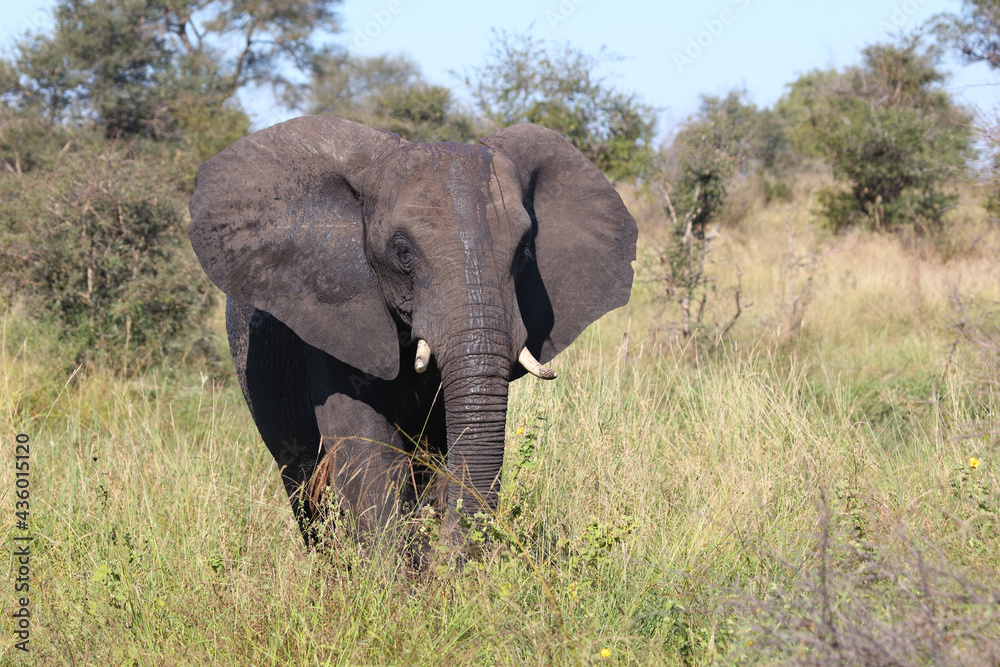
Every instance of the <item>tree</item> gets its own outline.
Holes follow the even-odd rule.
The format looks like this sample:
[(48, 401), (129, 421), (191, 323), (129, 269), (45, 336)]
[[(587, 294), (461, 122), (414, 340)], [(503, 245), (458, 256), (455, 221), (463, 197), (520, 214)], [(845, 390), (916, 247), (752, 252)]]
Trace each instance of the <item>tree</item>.
[(483, 115), (499, 129), (519, 122), (536, 123), (559, 131), (611, 179), (634, 179), (651, 171), (654, 153), (652, 144), (655, 128), (655, 110), (639, 101), (635, 95), (618, 91), (597, 75), (597, 69), (608, 59), (604, 54), (593, 56), (567, 46), (558, 48), (529, 36), (495, 33), (486, 63), (475, 69), (463, 79)]
[(11, 58), (0, 62), (0, 297), (8, 306), (21, 302), (32, 316), (56, 327), (69, 361), (106, 364), (130, 371), (195, 349), (207, 352), (204, 320), (217, 294), (200, 269), (185, 235), (185, 211), (198, 164), (247, 132), (249, 122), (234, 94), (246, 86), (272, 85), (283, 99), (293, 99), (316, 52), (310, 37), (318, 31), (337, 29), (331, 7), (340, 0), (57, 0), (53, 31), (23, 37)]
[(935, 24), (939, 37), (946, 43), (957, 49), (969, 63), (984, 62), (994, 69), (1000, 69), (1000, 0), (963, 0), (961, 14), (944, 13), (938, 16)]
[(775, 112), (785, 124), (790, 142), (795, 152), (802, 157), (824, 159), (826, 155), (824, 136), (827, 123), (838, 115), (837, 106), (842, 98), (852, 94), (844, 83), (845, 79), (843, 74), (835, 70), (814, 70), (802, 75), (788, 86), (789, 90), (775, 105)]
[(315, 62), (311, 96), (308, 108), (310, 113), (337, 116), (396, 133), (409, 141), (423, 142), (442, 141), (471, 142), (484, 133), (471, 116), (458, 105), (447, 88), (426, 83), (417, 64), (407, 57), (383, 55), (371, 57), (325, 54)]
[(671, 176), (673, 206), (682, 213), (679, 223), (684, 229), (674, 230), (680, 235), (692, 234), (696, 239), (704, 238), (707, 225), (716, 218), (724, 206), (730, 177), (742, 167), (748, 158), (748, 144), (752, 132), (749, 119), (751, 109), (742, 103), (742, 94), (734, 91), (722, 99), (703, 95), (700, 110), (687, 121), (674, 137), (671, 149), (675, 155), (676, 165)]
[[(680, 309), (679, 333), (686, 342), (708, 333), (703, 320), (710, 294), (716, 293), (716, 278), (711, 272), (709, 258), (717, 231), (708, 226), (720, 218), (726, 206), (729, 186), (733, 178), (755, 172), (762, 174), (777, 167), (788, 149), (783, 127), (771, 111), (758, 109), (742, 90), (733, 90), (723, 97), (704, 95), (698, 111), (686, 120), (662, 154), (666, 166), (664, 174), (669, 182), (665, 190), (666, 210), (674, 232), (660, 254), (665, 290), (668, 298), (677, 301)], [(741, 313), (741, 286), (734, 286), (735, 310), (728, 323), (716, 327), (715, 345), (729, 333)]]
[(873, 45), (862, 50), (862, 64), (843, 71), (811, 72), (792, 83), (788, 94), (779, 102), (778, 109), (792, 128), (791, 135), (796, 147), (805, 154), (819, 154), (827, 160), (841, 186), (822, 190), (819, 196), (820, 211), (835, 229), (861, 223), (879, 231), (892, 231), (904, 224), (921, 234), (940, 229), (945, 211), (954, 204), (958, 196), (942, 191), (973, 154), (968, 114), (956, 104), (941, 86), (946, 76), (939, 68), (940, 50), (922, 47), (919, 36), (911, 36), (894, 45)]
[(775, 188), (766, 175), (784, 170), (795, 162), (783, 120), (770, 109), (760, 109), (747, 99), (746, 91), (734, 90), (722, 97), (703, 95), (699, 110), (684, 122), (664, 152), (667, 165), (666, 175), (672, 186), (672, 199), (677, 210), (691, 217), (692, 234), (702, 239), (707, 225), (718, 217), (724, 207), (730, 182), (734, 177), (756, 172), (770, 188)]
[(222, 107), (240, 87), (271, 84), (283, 98), (294, 99), (301, 86), (282, 72), (308, 69), (316, 51), (309, 38), (318, 31), (337, 31), (332, 6), (341, 0), (59, 0), (54, 11), (55, 26), (52, 33), (28, 35), (18, 43), (14, 60), (3, 67), (0, 87), (7, 107), (44, 113), (52, 122), (97, 122), (109, 137), (174, 136), (184, 128), (185, 107)]
[[(961, 14), (942, 14), (937, 17), (936, 26), (940, 39), (960, 52), (967, 63), (984, 62), (993, 70), (1000, 70), (1000, 0), (963, 0)], [(990, 155), (991, 169), (991, 191), (986, 200), (986, 210), (995, 217), (1000, 217), (1000, 107), (995, 106), (990, 112), (981, 112), (978, 119), (977, 128)]]

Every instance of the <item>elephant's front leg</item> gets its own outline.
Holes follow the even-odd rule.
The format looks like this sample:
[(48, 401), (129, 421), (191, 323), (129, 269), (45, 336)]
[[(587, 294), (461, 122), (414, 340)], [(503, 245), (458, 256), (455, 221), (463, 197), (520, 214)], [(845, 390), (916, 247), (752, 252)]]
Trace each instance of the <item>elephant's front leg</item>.
[(332, 503), (335, 508), (346, 510), (354, 527), (360, 535), (385, 533), (400, 517), (402, 512), (414, 505), (416, 498), (415, 480), (408, 452), (413, 449), (394, 426), (374, 407), (345, 393), (336, 392), (329, 395), (316, 409), (316, 419), (322, 438), (323, 455), (312, 484), (314, 501), (325, 495), (323, 502)]

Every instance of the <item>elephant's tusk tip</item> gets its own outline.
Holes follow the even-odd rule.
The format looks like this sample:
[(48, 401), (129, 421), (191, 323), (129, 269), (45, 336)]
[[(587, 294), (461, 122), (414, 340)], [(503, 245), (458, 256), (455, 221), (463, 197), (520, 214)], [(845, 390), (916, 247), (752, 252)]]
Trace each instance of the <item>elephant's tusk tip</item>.
[(414, 369), (418, 374), (425, 372), (428, 366), (431, 354), (430, 346), (422, 339), (418, 339), (417, 348), (414, 364)]
[(522, 366), (529, 372), (537, 377), (547, 380), (551, 380), (557, 378), (557, 373), (551, 369), (544, 366), (536, 360), (525, 346), (521, 352), (518, 359)]

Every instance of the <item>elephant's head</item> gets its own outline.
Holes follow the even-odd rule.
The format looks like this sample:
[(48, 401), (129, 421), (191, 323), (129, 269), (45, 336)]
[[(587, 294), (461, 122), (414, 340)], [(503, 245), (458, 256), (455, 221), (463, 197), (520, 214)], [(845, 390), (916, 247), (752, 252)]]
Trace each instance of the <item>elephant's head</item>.
[[(202, 166), (191, 208), (190, 239), (207, 274), (226, 293), (277, 317), (309, 344), (362, 371), (389, 381), (398, 377), (402, 363), (440, 374), (447, 421), (449, 469), (494, 504), (503, 454), (508, 382), (524, 373), (523, 365), (544, 376), (543, 364), (572, 342), (592, 321), (629, 300), (637, 231), (635, 222), (606, 178), (578, 151), (557, 133), (535, 125), (515, 125), (481, 140), (481, 145), (409, 143), (397, 136), (333, 117), (303, 117), (268, 128), (238, 141)], [(461, 483), (448, 488), (451, 506), (464, 494)], [(476, 501), (465, 491), (465, 507)]]

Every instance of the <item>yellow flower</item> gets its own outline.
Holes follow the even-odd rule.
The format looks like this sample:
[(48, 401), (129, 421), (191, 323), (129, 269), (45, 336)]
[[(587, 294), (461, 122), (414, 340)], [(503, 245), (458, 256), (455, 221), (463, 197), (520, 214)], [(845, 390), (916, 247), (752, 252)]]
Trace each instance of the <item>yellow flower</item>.
[(609, 648), (602, 648), (600, 652), (600, 656), (603, 658), (608, 658), (611, 656), (611, 652)]
[(974, 457), (970, 457), (969, 460), (969, 464), (970, 468), (974, 469), (978, 467), (980, 464), (980, 460)]
[(523, 427), (519, 427), (516, 431), (516, 434), (519, 435), (523, 433)]

